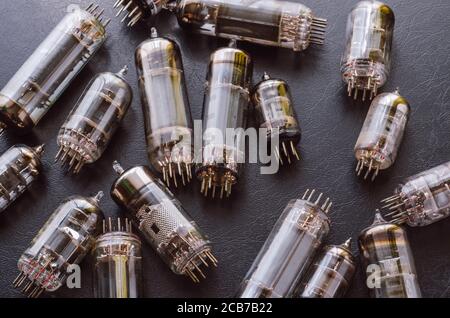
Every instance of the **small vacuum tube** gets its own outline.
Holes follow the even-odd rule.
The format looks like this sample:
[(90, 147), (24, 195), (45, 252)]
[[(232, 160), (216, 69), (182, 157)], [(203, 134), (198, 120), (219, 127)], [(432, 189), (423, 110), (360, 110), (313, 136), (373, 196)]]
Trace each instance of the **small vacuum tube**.
[(19, 275), (13, 283), (14, 287), (21, 288), (22, 292), (31, 298), (38, 298), (43, 291), (53, 292), (60, 288), (65, 282), (71, 266), (81, 262), (93, 246), (96, 236), (100, 233), (103, 214), (99, 206), (99, 202), (104, 192), (100, 192), (94, 197), (89, 198), (78, 196), (72, 196), (65, 200), (55, 211), (38, 233), (27, 250), (23, 253), (18, 262)]
[(341, 71), (344, 82), (348, 85), (348, 94), (356, 99), (358, 98), (358, 94), (362, 91), (362, 99), (365, 100), (368, 92), (371, 98), (377, 95), (378, 89), (385, 84), (389, 75), (391, 62), (391, 52), (393, 39), (395, 19), (394, 13), (389, 6), (379, 1), (370, 0), (359, 2), (351, 12), (348, 19), (346, 35), (346, 46), (341, 63)]
[(210, 242), (202, 233), (190, 216), (186, 213), (180, 203), (160, 180), (155, 178), (147, 167), (141, 166), (132, 168), (125, 171), (116, 161), (113, 166), (119, 176), (111, 188), (111, 196), (116, 203), (127, 211), (132, 221), (144, 237), (176, 275), (185, 275), (198, 284), (201, 278), (207, 278), (201, 267), (217, 266), (217, 260), (212, 254)]
[(153, 168), (162, 175), (164, 180), (168, 186), (173, 185), (177, 187), (180, 182), (184, 185), (192, 180), (193, 146), (193, 124), (185, 81), (181, 52), (178, 45), (171, 39), (159, 37), (155, 28), (152, 28), (151, 39), (144, 42), (136, 49), (135, 58), (141, 94), (142, 107), (144, 115), (148, 155)]
[(269, 145), (277, 137), (279, 141), (279, 147), (275, 147), (274, 152), (276, 158), (283, 165), (286, 161), (290, 164), (292, 161), (291, 157), (300, 159), (296, 146), (300, 142), (301, 136), (301, 131), (293, 105), (292, 98), (289, 86), (284, 80), (278, 79), (272, 79), (266, 72), (261, 82), (255, 86), (252, 96), (252, 99), (255, 109), (257, 120), (261, 128), (267, 129), (267, 141)]
[(243, 298), (281, 298), (292, 297), (299, 284), (300, 280), (307, 270), (316, 254), (320, 249), (323, 241), (329, 233), (330, 225), (328, 214), (332, 204), (329, 198), (321, 203), (323, 193), (313, 200), (315, 190), (307, 190), (302, 199), (292, 200), (283, 212), (262, 248), (242, 284), (238, 297)]
[(344, 296), (350, 286), (356, 270), (356, 264), (355, 259), (350, 249), (351, 239), (348, 239), (344, 244), (340, 245), (327, 246), (311, 267), (302, 284), (303, 291), (301, 292), (300, 297), (305, 298), (340, 298)]
[(367, 286), (369, 287), (371, 296), (377, 298), (421, 298), (421, 292), (419, 286), (412, 253), (410, 247), (405, 230), (399, 226), (385, 221), (378, 212), (373, 223), (369, 228), (362, 231), (359, 237), (359, 244), (360, 252), (367, 278)]
[(407, 100), (400, 95), (398, 89), (392, 93), (385, 93), (378, 96), (373, 100), (355, 147), (355, 156), (358, 162), (356, 169), (357, 175), (360, 176), (364, 169), (367, 169), (364, 175), (365, 180), (373, 171), (372, 181), (376, 178), (380, 170), (385, 170), (393, 165), (403, 138), (410, 112), (410, 106)]
[[(197, 160), (199, 163), (196, 170), (197, 177), (201, 182), (201, 192), (206, 196), (210, 194), (214, 198), (218, 188), (220, 192), (220, 198), (231, 195), (232, 186), (238, 182), (239, 167), (245, 160), (244, 138), (243, 134), (247, 124), (247, 116), (249, 104), (249, 89), (251, 84), (253, 71), (253, 63), (250, 56), (242, 50), (236, 48), (236, 42), (231, 41), (230, 46), (216, 51), (211, 55), (203, 107), (203, 141), (202, 158)], [(228, 133), (234, 129), (233, 137)]]
[(140, 298), (142, 291), (142, 262), (141, 241), (138, 236), (132, 233), (132, 226), (128, 219), (122, 220), (119, 217), (115, 223), (109, 217), (108, 221), (103, 220), (103, 234), (99, 236), (96, 240), (93, 252), (95, 258), (94, 279), (94, 292), (96, 298)]
[(59, 150), (56, 156), (56, 161), (60, 160), (62, 164), (67, 164), (69, 170), (74, 173), (78, 173), (84, 165), (92, 163), (99, 159), (109, 143), (125, 115), (132, 101), (132, 92), (131, 88), (124, 78), (128, 68), (125, 66), (120, 72), (115, 74), (108, 72), (98, 74), (90, 83), (69, 115), (59, 132), (57, 139)]
[(246, 41), (257, 44), (287, 48), (297, 51), (302, 51), (306, 49), (312, 44), (323, 44), (325, 37), (325, 32), (327, 24), (327, 20), (315, 16), (311, 9), (299, 3), (291, 1), (259, 0), (118, 0), (113, 6), (118, 9), (117, 16), (123, 15), (121, 22), (127, 21), (127, 25), (131, 27), (142, 19), (148, 19), (156, 15), (163, 9), (168, 9), (175, 14), (181, 27), (196, 33), (225, 38)]
[(84, 10), (75, 5), (69, 5), (67, 14), (35, 51), (0, 92), (0, 128), (10, 128), (20, 131), (28, 131), (38, 123), (68, 86), (75, 77), (102, 45), (107, 37), (105, 29), (110, 20), (103, 22), (101, 17), (103, 10), (98, 11), (98, 5), (91, 4)]
[(44, 145), (32, 148), (25, 145), (15, 145), (0, 156), (0, 212), (2, 212), (23, 193), (25, 192), (38, 177), (42, 169), (41, 157), (44, 149)]

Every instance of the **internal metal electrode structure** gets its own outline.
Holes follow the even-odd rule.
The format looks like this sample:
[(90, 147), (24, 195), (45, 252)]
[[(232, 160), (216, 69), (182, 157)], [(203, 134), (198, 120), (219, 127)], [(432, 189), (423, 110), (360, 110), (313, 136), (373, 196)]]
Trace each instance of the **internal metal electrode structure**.
[(448, 162), (408, 178), (401, 182), (397, 187), (394, 195), (382, 200), (382, 210), (387, 211), (384, 215), (394, 223), (400, 224), (404, 223), (414, 227), (426, 226), (446, 218), (450, 215), (450, 162)]
[(370, 100), (378, 94), (378, 89), (385, 84), (389, 75), (391, 63), (391, 52), (394, 32), (395, 18), (393, 10), (387, 5), (378, 1), (360, 1), (351, 12), (348, 18), (346, 37), (346, 47), (341, 62), (341, 71), (344, 82), (347, 84), (349, 97), (353, 95), (355, 101), (362, 90), (362, 100), (365, 100), (369, 91)]
[(194, 33), (249, 42), (264, 45), (288, 48), (298, 52), (306, 49), (312, 44), (323, 44), (325, 39), (325, 33), (327, 25), (327, 20), (315, 16), (311, 9), (302, 4), (290, 1), (260, 0), (117, 0), (113, 7), (118, 9), (117, 16), (123, 15), (121, 22), (127, 21), (129, 27), (134, 26), (140, 19), (148, 19), (158, 14), (161, 10), (166, 9), (175, 14), (181, 27)]
[(168, 186), (187, 185), (192, 179), (192, 172), (194, 152), (193, 122), (191, 113), (184, 72), (181, 50), (176, 42), (166, 37), (159, 37), (156, 28), (151, 28), (151, 38), (140, 44), (135, 51), (135, 59), (139, 82), (142, 109), (144, 116), (147, 150), (148, 156), (154, 170), (161, 174), (164, 181)]
[(79, 172), (85, 164), (89, 164), (98, 160), (106, 149), (127, 112), (132, 101), (132, 89), (126, 81), (124, 77), (129, 69), (126, 65), (122, 70), (117, 73), (104, 72), (97, 75), (92, 79), (60, 129), (57, 139), (59, 150), (54, 161), (60, 161), (62, 165), (66, 165), (68, 170), (75, 174)]
[(199, 228), (166, 186), (158, 179), (154, 177), (148, 168), (144, 166), (140, 166), (124, 170), (117, 161), (112, 166), (119, 176), (112, 186), (111, 191), (111, 196), (116, 203), (127, 211), (132, 221), (143, 236), (175, 274), (184, 275), (190, 278), (196, 283), (200, 282), (200, 278), (206, 279), (204, 268), (217, 266), (217, 259), (213, 256), (210, 242), (201, 232)]
[(398, 88), (394, 92), (381, 94), (373, 100), (354, 149), (355, 156), (358, 162), (355, 170), (359, 177), (366, 168), (364, 179), (367, 179), (371, 173), (373, 182), (381, 170), (385, 170), (391, 167), (395, 162), (404, 134), (411, 110), (410, 106), (407, 100), (401, 96)]
[(37, 179), (41, 172), (42, 168), (42, 164), (41, 160), (44, 150), (44, 144), (33, 148), (28, 146), (19, 144), (12, 147), (0, 156), (0, 212), (2, 212), (30, 187), (33, 182)]
[(373, 224), (361, 232), (358, 240), (363, 269), (367, 276), (371, 275), (370, 279), (372, 283), (367, 286), (370, 291), (370, 295), (374, 298), (421, 298), (421, 291), (419, 285), (413, 257), (406, 232), (402, 227), (384, 220), (377, 210)]
[(30, 131), (44, 116), (81, 70), (104, 43), (106, 39), (106, 27), (110, 20), (103, 21), (101, 17), (103, 10), (99, 10), (98, 5), (91, 4), (86, 9), (82, 9), (76, 5), (70, 5), (66, 15), (39, 46), (0, 92), (0, 129), (10, 128), (21, 133)]
[(138, 236), (132, 233), (132, 223), (127, 219), (123, 220), (119, 218), (114, 222), (109, 217), (108, 220), (103, 220), (103, 233), (96, 240), (93, 250), (93, 254), (95, 258), (94, 277), (94, 293), (97, 298), (138, 298), (142, 296), (142, 260), (141, 241)]
[(99, 205), (104, 193), (100, 191), (96, 196), (92, 197), (73, 196), (68, 198), (57, 208), (32, 241), (30, 246), (20, 257), (17, 264), (20, 273), (13, 283), (14, 288), (20, 288), (24, 294), (31, 298), (38, 298), (43, 291), (53, 292), (60, 288), (67, 279), (69, 266), (80, 263), (91, 249), (97, 236), (101, 230), (101, 223), (104, 217)]
[(330, 221), (328, 214), (332, 204), (329, 198), (322, 202), (322, 192), (314, 200), (315, 190), (308, 189), (301, 199), (291, 200), (285, 209), (272, 230), (245, 278), (238, 293), (238, 298), (279, 298), (292, 297), (297, 289), (300, 281), (306, 272), (328, 234), (330, 229)]
[[(201, 192), (206, 198), (209, 194), (215, 199), (216, 193), (220, 191), (220, 198), (229, 197), (232, 191), (232, 187), (238, 182), (239, 170), (244, 160), (244, 130), (247, 125), (250, 97), (250, 88), (253, 72), (253, 62), (249, 54), (237, 48), (237, 43), (233, 39), (227, 47), (218, 49), (211, 55), (209, 65), (203, 105), (203, 139), (201, 163), (197, 163), (196, 174), (198, 179), (201, 183)], [(236, 135), (229, 139), (230, 131)]]
[(274, 146), (274, 152), (276, 159), (283, 165), (286, 161), (290, 165), (292, 161), (291, 157), (300, 160), (300, 157), (296, 147), (301, 138), (301, 132), (294, 107), (289, 86), (284, 80), (278, 79), (273, 79), (265, 72), (261, 82), (257, 84), (253, 90), (252, 97), (252, 101), (255, 108), (257, 120), (261, 128), (267, 129), (267, 144), (271, 150), (271, 143), (278, 138), (278, 146)]

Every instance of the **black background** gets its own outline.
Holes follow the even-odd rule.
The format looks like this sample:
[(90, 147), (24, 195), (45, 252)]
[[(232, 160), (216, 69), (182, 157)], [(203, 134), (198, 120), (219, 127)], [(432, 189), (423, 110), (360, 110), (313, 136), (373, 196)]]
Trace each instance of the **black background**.
[[(374, 183), (360, 181), (354, 174), (355, 162), (353, 148), (369, 106), (349, 99), (340, 77), (339, 64), (344, 45), (344, 35), (347, 16), (356, 1), (350, 0), (327, 1), (302, 0), (320, 16), (329, 20), (326, 44), (321, 47), (313, 47), (299, 54), (286, 49), (269, 48), (243, 43), (239, 46), (251, 53), (255, 61), (255, 83), (265, 70), (275, 77), (282, 77), (290, 83), (304, 135), (300, 145), (302, 161), (271, 176), (259, 175), (259, 165), (247, 165), (238, 186), (234, 189), (232, 198), (221, 202), (204, 199), (199, 192), (199, 185), (196, 181), (188, 188), (175, 192), (178, 198), (214, 243), (214, 251), (221, 264), (217, 270), (209, 273), (207, 280), (197, 285), (172, 273), (147, 244), (144, 249), (145, 297), (228, 297), (234, 295), (240, 283), (281, 212), (290, 199), (298, 197), (308, 188), (313, 187), (325, 193), (335, 201), (331, 212), (332, 228), (327, 243), (340, 243), (350, 236), (355, 238), (362, 229), (370, 224), (379, 201), (390, 194), (401, 179), (450, 160), (450, 115), (448, 100), (450, 96), (450, 42), (448, 34), (450, 27), (450, 2), (446, 0), (416, 0), (388, 1), (396, 13), (392, 71), (384, 92), (399, 86), (403, 95), (410, 101), (413, 111), (395, 167), (381, 174)], [(31, 240), (52, 212), (65, 197), (74, 194), (88, 195), (102, 190), (108, 193), (115, 176), (110, 165), (115, 158), (125, 167), (147, 163), (142, 113), (138, 94), (133, 55), (135, 47), (149, 36), (149, 28), (144, 22), (129, 30), (115, 17), (108, 28), (109, 38), (106, 44), (64, 93), (31, 135), (17, 137), (7, 132), (0, 139), (0, 151), (4, 152), (15, 143), (37, 144), (46, 143), (43, 175), (35, 185), (0, 216), (0, 297), (21, 297), (10, 284), (17, 274), (16, 262)], [(76, 177), (68, 175), (52, 161), (57, 151), (56, 136), (60, 126), (90, 79), (98, 72), (119, 70), (125, 63), (130, 66), (129, 81), (133, 88), (135, 97), (132, 106), (115, 138), (99, 161), (87, 167)], [(64, 15), (65, 8), (72, 1), (50, 0), (2, 0), (0, 6), (1, 62), (0, 87), (5, 84)], [(450, 219), (428, 227), (408, 229), (423, 295), (429, 297), (450, 297)], [(156, 21), (161, 35), (170, 35), (181, 44), (194, 120), (201, 117), (203, 87), (209, 54), (227, 41), (185, 33), (170, 14), (164, 12)], [(82, 264), (82, 290), (70, 290), (62, 288), (50, 297), (92, 297), (92, 260), (89, 256)], [(367, 297), (363, 272), (359, 269), (348, 297)], [(107, 194), (101, 204), (106, 216), (115, 216), (121, 213)], [(105, 9), (105, 16), (113, 17), (112, 0), (97, 1)]]

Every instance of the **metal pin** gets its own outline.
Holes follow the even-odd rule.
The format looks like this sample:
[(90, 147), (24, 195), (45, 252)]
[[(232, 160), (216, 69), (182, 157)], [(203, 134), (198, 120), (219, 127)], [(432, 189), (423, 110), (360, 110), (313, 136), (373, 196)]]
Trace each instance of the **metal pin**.
[(307, 200), (309, 203), (311, 199), (316, 190), (314, 189), (313, 189), (310, 194)]
[(331, 198), (327, 198), (324, 203), (321, 207), (322, 210), (324, 210), (328, 203), (329, 203), (330, 199)]
[(290, 143), (292, 151), (292, 152), (299, 162), (300, 158), (299, 155), (293, 143), (293, 141), (291, 141)]
[(307, 189), (304, 194), (302, 198), (302, 200), (306, 200), (305, 199), (308, 194), (310, 190), (311, 189)]
[(323, 195), (323, 193), (320, 193), (320, 194), (317, 199), (315, 203), (313, 204), (318, 205)]

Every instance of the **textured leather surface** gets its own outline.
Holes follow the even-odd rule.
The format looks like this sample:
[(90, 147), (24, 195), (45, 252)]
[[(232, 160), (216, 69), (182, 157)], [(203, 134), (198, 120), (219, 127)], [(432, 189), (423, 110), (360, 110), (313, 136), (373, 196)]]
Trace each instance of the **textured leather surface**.
[[(334, 202), (331, 214), (332, 229), (327, 242), (337, 244), (351, 236), (355, 238), (362, 229), (370, 224), (379, 200), (389, 195), (401, 179), (450, 160), (450, 114), (448, 101), (450, 97), (450, 40), (448, 34), (450, 27), (450, 2), (446, 0), (428, 0), (388, 1), (397, 15), (393, 54), (393, 70), (384, 91), (400, 86), (403, 95), (409, 99), (413, 112), (398, 159), (394, 167), (380, 176), (374, 183), (363, 182), (355, 177), (353, 149), (369, 104), (355, 103), (347, 97), (340, 77), (339, 64), (344, 45), (344, 35), (347, 15), (356, 1), (352, 0), (327, 1), (303, 0), (321, 17), (328, 18), (329, 24), (326, 43), (323, 47), (314, 47), (299, 55), (287, 50), (245, 44), (239, 45), (253, 55), (255, 62), (255, 83), (265, 70), (276, 77), (283, 77), (291, 86), (303, 132), (300, 162), (274, 176), (260, 176), (258, 165), (247, 165), (238, 186), (234, 190), (232, 198), (221, 202), (206, 200), (200, 196), (198, 183), (175, 194), (213, 242), (215, 254), (220, 262), (219, 269), (209, 273), (207, 280), (197, 285), (173, 274), (146, 244), (144, 251), (145, 295), (149, 297), (225, 297), (234, 295), (240, 283), (281, 212), (290, 199), (298, 197), (308, 188), (314, 187), (330, 196)], [(46, 142), (45, 173), (35, 186), (0, 216), (0, 296), (21, 297), (10, 285), (17, 273), (17, 259), (52, 212), (65, 197), (74, 194), (91, 194), (101, 189), (107, 193), (115, 177), (111, 167), (112, 160), (117, 159), (126, 167), (147, 163), (142, 113), (138, 95), (133, 56), (135, 47), (149, 36), (149, 28), (143, 23), (130, 30), (120, 24), (118, 19), (114, 19), (108, 28), (110, 35), (106, 45), (81, 73), (31, 135), (17, 137), (7, 132), (0, 140), (1, 153), (17, 142), (33, 145)], [(97, 72), (118, 70), (126, 63), (131, 69), (128, 79), (134, 90), (134, 102), (114, 140), (102, 158), (75, 177), (67, 175), (53, 161), (56, 151), (56, 133), (87, 83)], [(3, 0), (0, 5), (1, 51), (0, 87), (4, 85), (62, 17), (70, 0)], [(424, 296), (435, 297), (450, 296), (450, 219), (425, 228), (408, 229), (420, 282)], [(193, 116), (200, 119), (207, 59), (210, 53), (227, 41), (184, 33), (170, 14), (162, 14), (158, 20), (160, 35), (169, 34), (179, 42), (182, 48)], [(89, 257), (82, 265), (83, 272), (82, 290), (70, 290), (63, 288), (49, 297), (92, 297), (92, 261)], [(359, 269), (348, 297), (367, 297), (363, 272)], [(106, 216), (115, 216), (121, 213), (107, 194), (102, 204)], [(105, 15), (113, 17), (112, 0), (99, 1), (105, 9)]]

